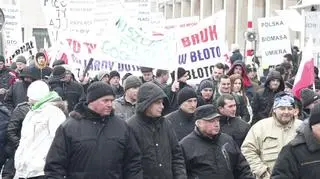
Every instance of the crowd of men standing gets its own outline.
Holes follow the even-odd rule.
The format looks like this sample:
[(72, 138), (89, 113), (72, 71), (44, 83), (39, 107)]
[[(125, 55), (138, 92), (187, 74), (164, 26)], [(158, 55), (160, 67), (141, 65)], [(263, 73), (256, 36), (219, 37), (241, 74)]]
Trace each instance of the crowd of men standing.
[[(52, 68), (46, 67), (42, 69), (32, 63), (27, 66), (27, 60), (21, 56), (16, 59), (16, 67), (6, 67), (4, 58), (0, 58), (0, 93), (1, 97), (0, 112), (0, 163), (3, 179), (21, 178), (46, 179), (194, 179), (218, 178), (223, 179), (265, 179), (269, 178), (280, 179), (320, 178), (320, 154), (320, 95), (314, 90), (306, 88), (301, 91), (301, 100), (291, 95), (296, 63), (289, 54), (285, 56), (282, 64), (277, 66), (260, 79), (257, 74), (257, 64), (251, 63), (246, 65), (240, 60), (234, 59), (230, 68), (220, 63), (215, 64), (212, 75), (195, 86), (188, 84), (188, 72), (181, 67), (175, 71), (157, 70), (155, 76), (152, 68), (141, 67), (142, 77), (127, 74), (121, 78), (117, 71), (101, 71), (92, 79), (83, 76), (77, 81), (69, 66), (60, 60), (55, 61)], [(34, 57), (37, 61), (47, 57), (40, 52)], [(316, 89), (319, 83), (317, 67), (315, 69)], [(170, 75), (173, 82), (167, 84)]]

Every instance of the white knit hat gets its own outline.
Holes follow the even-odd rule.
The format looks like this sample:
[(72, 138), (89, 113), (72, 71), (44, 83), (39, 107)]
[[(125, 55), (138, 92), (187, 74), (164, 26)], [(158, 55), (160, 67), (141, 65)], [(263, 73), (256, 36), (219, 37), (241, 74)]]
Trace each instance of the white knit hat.
[(27, 90), (27, 95), (29, 99), (37, 101), (41, 100), (43, 98), (50, 92), (49, 87), (44, 81), (38, 80), (33, 82), (32, 82), (29, 86)]

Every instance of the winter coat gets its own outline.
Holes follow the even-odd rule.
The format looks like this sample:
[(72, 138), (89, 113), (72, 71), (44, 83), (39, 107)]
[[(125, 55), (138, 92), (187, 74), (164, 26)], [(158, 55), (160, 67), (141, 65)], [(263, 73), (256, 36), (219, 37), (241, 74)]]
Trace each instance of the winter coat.
[(220, 116), (220, 124), (221, 132), (227, 134), (232, 137), (238, 146), (240, 148), (250, 128), (250, 125), (246, 122), (241, 119), (242, 118), (237, 117), (233, 118), (233, 117), (222, 116), (221, 118)]
[(141, 154), (133, 134), (126, 123), (115, 116), (112, 112), (109, 116), (103, 117), (89, 109), (86, 103), (79, 103), (71, 113), (69, 118), (57, 129), (56, 135), (47, 156), (46, 163), (44, 170), (48, 179), (135, 179), (142, 179), (141, 158)]
[(308, 122), (307, 126), (297, 131), (297, 135), (290, 143), (283, 147), (280, 153), (276, 163), (273, 169), (271, 179), (313, 179), (320, 177), (320, 144), (318, 140), (314, 137)]
[[(3, 88), (7, 90), (11, 87), (10, 86), (14, 84), (16, 80), (16, 77), (14, 72), (12, 72), (8, 69), (4, 67), (4, 69), (0, 70), (0, 89)], [(0, 97), (0, 101), (3, 102), (5, 95), (6, 94), (1, 94)]]
[(166, 119), (170, 121), (177, 137), (178, 141), (179, 141), (193, 131), (195, 126), (195, 122), (193, 113), (187, 113), (182, 110), (183, 109), (179, 109), (165, 116)]
[[(275, 94), (285, 89), (285, 85), (280, 73), (281, 72), (275, 71), (271, 71), (273, 72), (270, 72), (267, 78), (264, 88), (261, 89), (256, 93), (252, 102), (253, 118), (253, 124), (262, 119), (267, 118), (271, 116), (271, 111), (273, 106), (274, 98)], [(279, 79), (280, 81), (280, 85), (276, 91), (272, 91), (269, 87), (269, 84), (272, 79)]]
[(243, 154), (246, 158), (250, 165), (252, 172), (258, 177), (262, 176), (266, 172), (271, 172), (273, 168), (275, 162), (282, 147), (291, 141), (294, 137), (297, 129), (301, 123), (301, 121), (295, 119), (285, 126), (281, 125), (275, 118), (272, 117), (261, 120), (251, 127), (242, 145), (241, 150)]
[[(146, 179), (156, 178), (160, 179), (186, 179), (186, 174), (182, 152), (174, 131), (169, 121), (163, 117), (154, 118), (148, 117), (144, 114), (148, 107), (154, 102), (159, 99), (164, 99), (164, 103), (168, 103), (166, 96), (162, 89), (150, 81), (141, 86), (138, 93), (138, 97), (136, 109), (136, 113), (133, 117), (129, 119), (128, 124), (133, 130), (139, 146), (142, 152), (142, 156), (143, 178)], [(139, 96), (139, 94), (144, 94), (143, 96)]]
[(56, 91), (62, 98), (62, 99), (67, 101), (68, 105), (68, 111), (71, 112), (76, 104), (80, 102), (81, 100), (85, 100), (85, 94), (82, 85), (77, 82), (73, 81), (68, 82), (56, 81), (49, 81), (49, 83), (50, 89)]
[(16, 106), (20, 103), (25, 102), (28, 100), (27, 95), (27, 91), (28, 85), (23, 81), (16, 81), (9, 89), (9, 90), (6, 95), (4, 101), (5, 105), (11, 110), (15, 109)]
[(197, 128), (194, 131), (180, 141), (181, 146), (183, 151), (185, 160), (188, 179), (216, 179), (254, 179), (252, 174), (248, 163), (242, 154), (239, 148), (232, 138), (226, 134), (222, 133), (219, 134), (212, 139), (201, 134)]
[(23, 120), (24, 120), (27, 114), (30, 110), (31, 109), (31, 105), (27, 102), (23, 102), (23, 103), (18, 104), (16, 108), (13, 111), (10, 120), (8, 124), (7, 133), (7, 139), (8, 137), (7, 145), (6, 149), (9, 156), (13, 157), (14, 153), (18, 147), (21, 136), (21, 132)]
[(124, 92), (124, 88), (120, 85), (118, 86), (120, 87), (112, 86), (114, 92), (116, 96), (114, 97), (119, 98), (123, 96), (125, 91)]
[(231, 64), (233, 64), (237, 61), (242, 61), (243, 57), (241, 53), (240, 54), (240, 50), (234, 50), (236, 51), (232, 52), (232, 54), (230, 58)]
[(116, 116), (117, 116), (121, 119), (125, 121), (127, 120), (135, 114), (135, 105), (130, 103), (125, 100), (124, 96), (115, 100), (113, 104), (114, 112)]
[(40, 176), (44, 176), (44, 172), (45, 160), (49, 149), (55, 135), (56, 130), (61, 123), (65, 121), (66, 117), (63, 111), (59, 107), (63, 102), (56, 92), (51, 92), (50, 94), (40, 101), (34, 104), (31, 109), (27, 114), (23, 122), (22, 126), (20, 143), (16, 151), (14, 161), (15, 159), (16, 177), (23, 178), (28, 178)]

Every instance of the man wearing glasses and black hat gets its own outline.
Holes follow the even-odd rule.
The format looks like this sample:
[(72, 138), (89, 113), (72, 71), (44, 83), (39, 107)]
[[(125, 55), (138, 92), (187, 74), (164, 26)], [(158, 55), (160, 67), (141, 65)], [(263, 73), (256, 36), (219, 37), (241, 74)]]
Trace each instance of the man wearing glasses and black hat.
[(196, 126), (193, 132), (180, 141), (183, 150), (188, 178), (229, 178), (254, 179), (253, 174), (251, 173), (249, 165), (237, 145), (229, 135), (220, 132), (220, 126), (219, 121), (221, 116), (212, 104), (209, 104), (198, 107), (195, 113)]

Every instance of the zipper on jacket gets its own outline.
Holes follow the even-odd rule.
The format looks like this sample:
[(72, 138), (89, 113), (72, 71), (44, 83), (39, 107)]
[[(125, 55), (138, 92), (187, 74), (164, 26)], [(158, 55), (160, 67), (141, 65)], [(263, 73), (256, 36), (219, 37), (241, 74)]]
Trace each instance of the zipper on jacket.
[(315, 160), (317, 161), (305, 162), (300, 165), (302, 166), (311, 164), (320, 163), (320, 160)]

